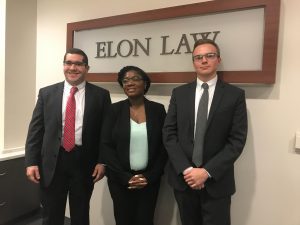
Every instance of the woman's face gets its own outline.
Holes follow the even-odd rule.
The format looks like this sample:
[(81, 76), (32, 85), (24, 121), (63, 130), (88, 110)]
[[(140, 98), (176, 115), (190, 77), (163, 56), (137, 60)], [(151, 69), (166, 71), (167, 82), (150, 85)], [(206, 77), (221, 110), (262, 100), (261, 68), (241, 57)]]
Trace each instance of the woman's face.
[(134, 71), (128, 71), (125, 75), (122, 81), (123, 85), (124, 93), (129, 97), (139, 97), (144, 95), (145, 86), (145, 82), (144, 81), (140, 75)]

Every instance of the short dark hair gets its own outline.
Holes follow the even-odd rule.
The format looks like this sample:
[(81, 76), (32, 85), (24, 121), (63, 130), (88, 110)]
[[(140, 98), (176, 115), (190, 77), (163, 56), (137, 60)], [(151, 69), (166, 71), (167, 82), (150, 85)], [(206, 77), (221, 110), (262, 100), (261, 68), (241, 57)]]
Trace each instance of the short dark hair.
[(197, 40), (194, 44), (193, 53), (195, 49), (199, 46), (205, 44), (210, 44), (214, 46), (216, 48), (218, 57), (220, 57), (220, 49), (217, 43), (214, 41), (210, 39), (201, 39)]
[(84, 51), (80, 49), (76, 48), (71, 48), (67, 50), (64, 56), (64, 62), (66, 59), (66, 55), (69, 54), (77, 54), (83, 56), (83, 61), (86, 65), (87, 67), (88, 65), (88, 58)]
[(119, 71), (117, 80), (121, 87), (123, 87), (123, 83), (122, 82), (127, 72), (132, 71), (136, 72), (137, 74), (141, 76), (145, 84), (145, 87), (144, 94), (146, 94), (151, 84), (151, 81), (149, 77), (146, 72), (139, 68), (140, 67), (132, 66), (125, 66)]

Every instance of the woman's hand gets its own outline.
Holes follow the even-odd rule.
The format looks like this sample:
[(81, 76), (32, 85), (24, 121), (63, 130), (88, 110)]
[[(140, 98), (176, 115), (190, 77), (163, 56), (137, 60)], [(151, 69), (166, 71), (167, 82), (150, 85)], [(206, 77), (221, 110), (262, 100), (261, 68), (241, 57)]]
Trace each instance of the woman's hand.
[(140, 189), (145, 187), (148, 183), (146, 178), (141, 174), (136, 174), (138, 175), (135, 175), (129, 180), (128, 185), (128, 189)]

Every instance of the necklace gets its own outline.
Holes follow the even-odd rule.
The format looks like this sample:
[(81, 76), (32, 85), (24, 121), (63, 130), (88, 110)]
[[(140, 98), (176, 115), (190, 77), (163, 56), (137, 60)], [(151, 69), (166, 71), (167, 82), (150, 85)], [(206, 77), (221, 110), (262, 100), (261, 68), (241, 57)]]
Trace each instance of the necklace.
[(132, 118), (135, 122), (140, 123), (145, 122), (146, 118), (145, 117), (144, 105), (142, 105), (137, 108), (133, 108), (131, 105), (130, 110), (130, 114), (131, 120)]

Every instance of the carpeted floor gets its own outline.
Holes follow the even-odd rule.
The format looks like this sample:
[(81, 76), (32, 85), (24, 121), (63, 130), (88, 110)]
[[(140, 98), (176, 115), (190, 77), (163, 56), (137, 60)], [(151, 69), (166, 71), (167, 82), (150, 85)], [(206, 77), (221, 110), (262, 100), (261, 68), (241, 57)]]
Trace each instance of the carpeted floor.
[[(38, 211), (26, 216), (24, 216), (16, 220), (5, 224), (6, 225), (42, 225), (42, 218), (41, 213), (42, 212)], [(69, 218), (65, 218), (65, 225), (70, 225), (70, 220)]]

